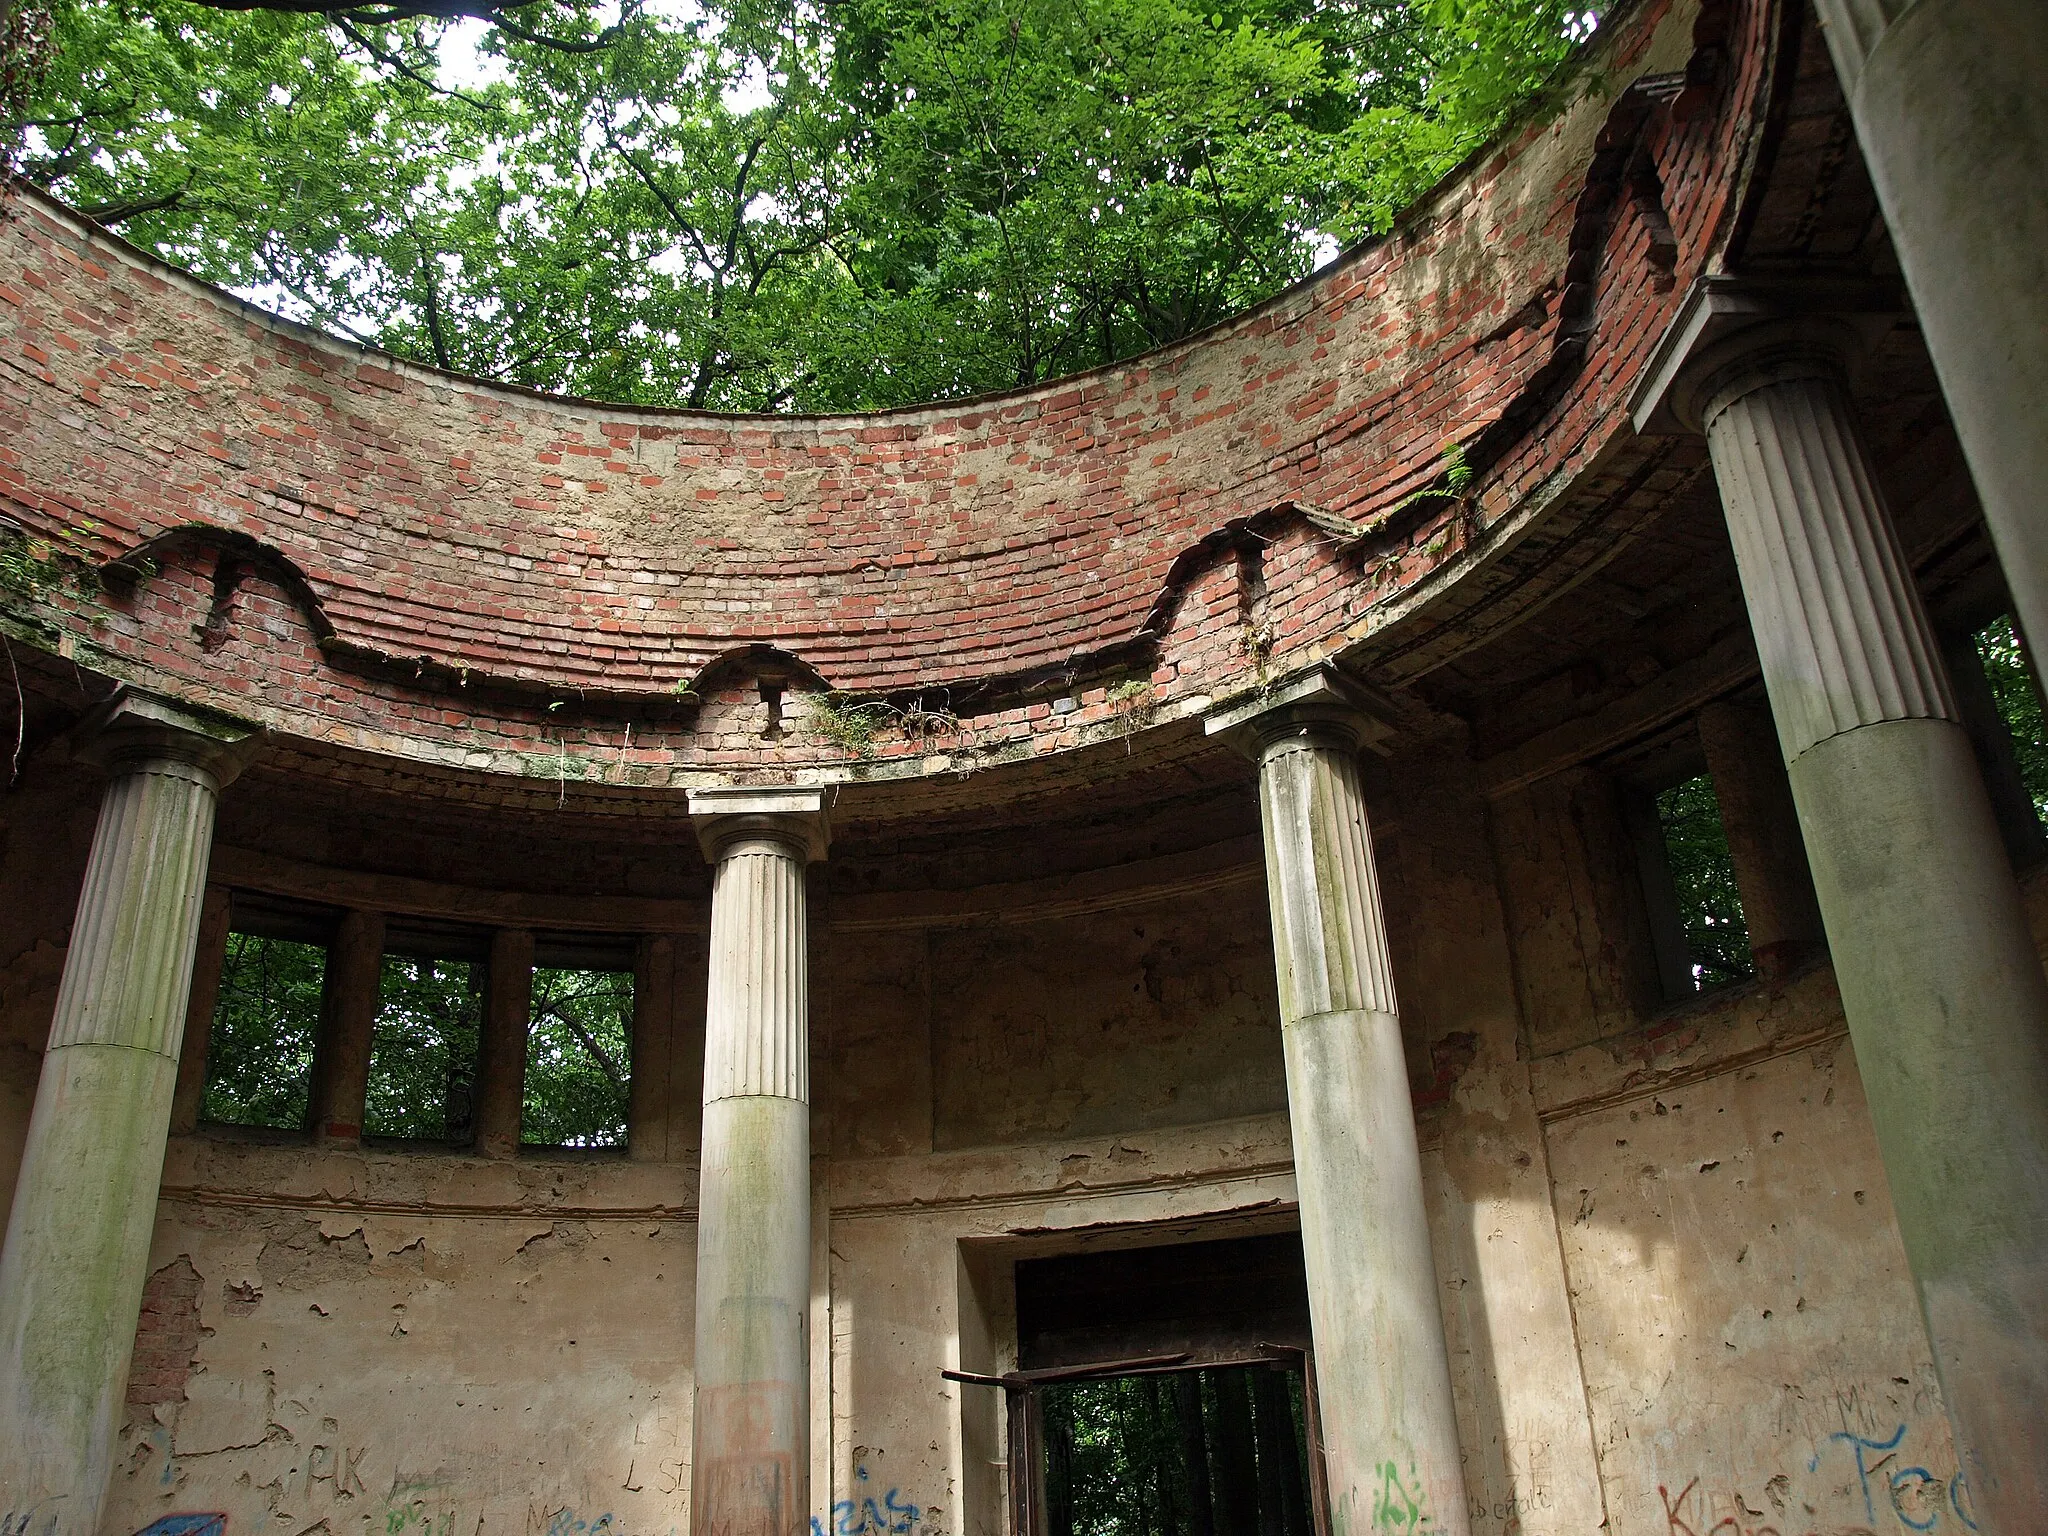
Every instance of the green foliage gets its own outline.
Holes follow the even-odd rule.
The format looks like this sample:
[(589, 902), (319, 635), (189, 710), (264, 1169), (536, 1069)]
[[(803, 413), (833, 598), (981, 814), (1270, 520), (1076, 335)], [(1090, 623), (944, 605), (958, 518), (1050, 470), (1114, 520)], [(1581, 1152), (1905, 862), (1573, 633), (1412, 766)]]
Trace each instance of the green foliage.
[(1229, 1367), (1181, 1373), (1116, 1377), (1044, 1388), (1041, 1396), (1047, 1518), (1051, 1536), (1183, 1536), (1197, 1528), (1196, 1501), (1208, 1501), (1208, 1527), (1219, 1536), (1307, 1536), (1310, 1527), (1301, 1375), (1265, 1367)]
[(321, 1012), (326, 953), (320, 946), (234, 933), (229, 936), (217, 1004), (208, 1041), (204, 1119), (223, 1124), (301, 1129), (308, 1123), (310, 1082), (314, 1047)]
[[(364, 1129), (371, 1136), (466, 1143), (472, 1133), (486, 967), (466, 962), (386, 954), (381, 967), (379, 1011), (373, 1029)], [(232, 934), (209, 1046), (205, 1115), (214, 1122), (301, 1130), (307, 1125), (314, 1044), (321, 1020), (326, 951), (317, 945)], [(579, 1147), (623, 1146), (626, 1140), (633, 985), (631, 974), (540, 968), (535, 970), (521, 1137), (531, 1144)]]
[(1694, 984), (1700, 990), (1754, 975), (1755, 967), (1729, 848), (1711, 778), (1703, 774), (1659, 793), (1656, 805), (1688, 947)]
[[(656, 14), (630, 6), (607, 46), (576, 53), (464, 22), (343, 20), (161, 0), (54, 0), (58, 53), (22, 119), (24, 174), (172, 260), (312, 320), (421, 360), (512, 382), (627, 401), (734, 409), (853, 410), (1007, 387), (1122, 358), (1209, 325), (1301, 277), (1334, 244), (1377, 233), (1555, 71), (1587, 14), (1552, 0), (1234, 0), (719, 0)], [(595, 14), (567, 5), (550, 9), (551, 33), (595, 34)]]
[(811, 727), (850, 759), (865, 761), (874, 755), (876, 734), (890, 723), (895, 714), (884, 701), (862, 702), (845, 693), (827, 692), (805, 696), (807, 715)]
[(1974, 643), (1996, 703), (2010, 733), (2020, 773), (2039, 819), (2048, 824), (2048, 720), (2044, 720), (2040, 691), (2011, 616), (2005, 614), (1975, 634)]
[(367, 1135), (463, 1143), (472, 1133), (485, 967), (464, 962), (386, 954), (382, 964), (379, 1011), (374, 1024), (363, 1129)]
[(57, 542), (0, 533), (0, 588), (37, 602), (50, 591), (67, 586), (90, 597), (102, 592), (101, 579), (88, 557), (79, 552), (86, 538), (99, 526), (88, 518), (80, 528), (63, 530)]
[(0, 174), (15, 170), (23, 138), (22, 122), (29, 114), (54, 48), (54, 18), (45, 0), (0, 0)]
[(521, 1139), (532, 1144), (572, 1147), (614, 1147), (626, 1144), (633, 988), (632, 974), (539, 968), (534, 975)]

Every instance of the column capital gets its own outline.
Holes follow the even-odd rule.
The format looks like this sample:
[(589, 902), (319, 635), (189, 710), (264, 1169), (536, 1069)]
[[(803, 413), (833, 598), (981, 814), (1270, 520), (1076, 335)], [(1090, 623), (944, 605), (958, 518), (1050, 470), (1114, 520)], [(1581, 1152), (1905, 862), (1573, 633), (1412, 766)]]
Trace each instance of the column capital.
[(1867, 355), (1892, 328), (1905, 305), (1892, 283), (1745, 279), (1713, 274), (1697, 281), (1652, 354), (1628, 405), (1637, 432), (1653, 436), (1700, 434), (1729, 402), (1765, 385), (1797, 379), (1825, 378), (1842, 384), (1851, 381)]
[(124, 688), (85, 717), (74, 736), (73, 757), (109, 773), (132, 771), (146, 764), (173, 765), (192, 771), (213, 790), (223, 789), (239, 775), (261, 740), (261, 728), (148, 693)]
[(1256, 763), (1271, 751), (1290, 742), (1352, 752), (1368, 747), (1381, 751), (1394, 734), (1392, 705), (1371, 689), (1326, 664), (1254, 694), (1220, 706), (1203, 716), (1204, 735), (1220, 736)]
[(749, 842), (774, 844), (806, 864), (824, 859), (829, 843), (829, 820), (821, 788), (773, 786), (693, 789), (688, 792), (688, 811), (697, 828), (706, 861), (714, 865)]

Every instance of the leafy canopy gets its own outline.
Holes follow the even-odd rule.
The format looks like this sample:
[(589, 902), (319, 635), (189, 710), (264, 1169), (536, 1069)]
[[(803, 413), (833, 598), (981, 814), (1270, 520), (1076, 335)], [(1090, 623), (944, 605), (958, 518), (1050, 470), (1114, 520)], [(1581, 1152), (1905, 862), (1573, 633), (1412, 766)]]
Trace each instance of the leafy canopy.
[(229, 10), (185, 0), (51, 0), (55, 54), (12, 117), (21, 174), (171, 260), (301, 317), (411, 357), (489, 378), (624, 401), (731, 409), (853, 410), (1004, 388), (1123, 358), (1209, 325), (1299, 278), (1337, 246), (1378, 231), (1552, 74), (1593, 17), (1577, 0), (685, 0), (607, 11), (588, 1), (491, 9), (497, 27), (383, 7)]
[(238, 933), (230, 934), (209, 1038), (203, 1117), (218, 1123), (300, 1130), (308, 1124), (311, 1070), (322, 1003), (326, 953), (321, 946)]

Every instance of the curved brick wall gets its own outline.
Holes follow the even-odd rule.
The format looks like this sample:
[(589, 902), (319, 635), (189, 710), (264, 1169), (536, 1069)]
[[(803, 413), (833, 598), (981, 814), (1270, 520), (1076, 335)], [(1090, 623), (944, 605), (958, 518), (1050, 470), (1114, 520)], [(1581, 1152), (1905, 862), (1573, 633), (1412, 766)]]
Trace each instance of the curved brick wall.
[[(1642, 1), (1606, 30), (1592, 88), (1531, 121), (1434, 192), (1394, 234), (1236, 322), (1135, 363), (1009, 396), (859, 417), (751, 418), (621, 409), (505, 389), (418, 368), (279, 321), (157, 264), (28, 194), (0, 230), (0, 513), (59, 555), (0, 590), (10, 633), (103, 669), (298, 735), (460, 767), (656, 784), (740, 769), (846, 772), (846, 733), (820, 729), (796, 696), (819, 685), (930, 712), (865, 749), (904, 766), (1048, 751), (1186, 712), (1396, 623), (1417, 583), (1471, 563), (1493, 530), (1547, 502), (1626, 431), (1622, 399), (1685, 286), (1723, 241), (1760, 128), (1774, 7), (1765, 0)], [(1477, 471), (1464, 496), (1445, 496), (1447, 443)], [(758, 690), (763, 678), (790, 689), (779, 735)]]

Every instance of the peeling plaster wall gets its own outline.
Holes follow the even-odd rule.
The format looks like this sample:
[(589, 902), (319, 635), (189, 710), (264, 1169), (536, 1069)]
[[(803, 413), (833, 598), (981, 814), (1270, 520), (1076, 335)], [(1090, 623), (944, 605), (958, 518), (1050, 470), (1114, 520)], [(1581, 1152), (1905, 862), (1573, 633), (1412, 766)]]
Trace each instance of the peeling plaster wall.
[(1618, 1533), (1735, 1532), (1967, 1531), (1968, 1490), (1950, 1485), (1958, 1469), (1851, 1049), (1841, 1038), (1553, 1123), (1550, 1138), (1561, 1224), (1609, 1507)]
[(668, 1531), (686, 1526), (694, 1224), (678, 1214), (694, 1181), (685, 1165), (533, 1163), (516, 1167), (430, 1153), (342, 1154), (185, 1138), (174, 1143), (151, 1261), (157, 1275), (186, 1265), (197, 1272), (201, 1338), (178, 1393), (130, 1388), (129, 1423), (104, 1529), (131, 1533), (170, 1511), (221, 1511), (232, 1533), (307, 1531), (469, 1536), (476, 1532)]
[[(1677, 1005), (1652, 1005), (1619, 984), (1638, 917), (1600, 847), (1599, 784), (1578, 772), (1495, 805), (1493, 819), (1523, 1010), (1523, 1050), (1549, 1168), (1581, 1378), (1598, 1456), (1599, 1492), (1610, 1536), (1887, 1536), (1971, 1530), (1972, 1504), (1961, 1480), (1833, 974), (1824, 961), (1774, 984), (1753, 981)], [(2048, 953), (2048, 869), (2023, 880), (2038, 939)], [(1475, 1144), (1445, 1130), (1445, 1147)]]
[(1146, 1129), (1284, 1111), (1286, 1102), (1275, 975), (1263, 887), (1247, 881), (1206, 898), (1023, 926), (944, 931), (932, 935), (934, 1141), (942, 1149)]

